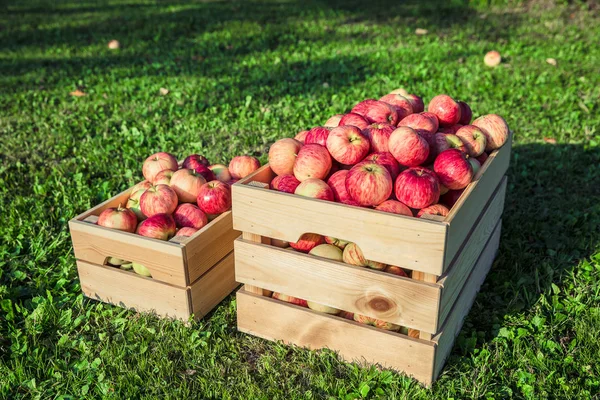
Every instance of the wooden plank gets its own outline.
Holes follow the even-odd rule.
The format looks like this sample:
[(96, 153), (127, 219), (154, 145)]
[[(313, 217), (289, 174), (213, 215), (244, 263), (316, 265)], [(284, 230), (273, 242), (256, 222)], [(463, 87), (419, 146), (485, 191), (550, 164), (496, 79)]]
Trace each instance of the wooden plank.
[(235, 243), (236, 263), (236, 278), (239, 282), (327, 305), (336, 308), (380, 319), (400, 325), (431, 332), (437, 332), (437, 318), (439, 302), (441, 293), (438, 285), (421, 282), (387, 273), (354, 266), (322, 258), (238, 239)]
[(512, 134), (505, 145), (491, 154), (482, 167), (478, 175), (479, 178), (468, 186), (465, 190), (463, 194), (451, 210), (446, 220), (449, 224), (447, 232), (448, 235), (445, 253), (444, 270), (448, 268), (458, 252), (482, 211), (505, 174), (509, 166), (512, 142)]
[(234, 253), (230, 252), (227, 256), (220, 261), (194, 283), (191, 286), (191, 298), (192, 310), (196, 319), (201, 318), (207, 314), (215, 307), (239, 285), (235, 280), (234, 267)]
[(145, 266), (151, 271), (153, 279), (183, 287), (188, 285), (187, 276), (185, 269), (182, 246), (174, 243), (158, 241), (134, 234), (106, 228), (75, 220), (70, 220), (69, 224), (75, 256), (77, 259), (95, 264), (103, 265), (107, 257), (112, 257), (137, 262)]
[(435, 359), (434, 380), (438, 377), (443, 367), (446, 360), (452, 349), (454, 341), (462, 326), (464, 318), (468, 314), (477, 294), (487, 275), (493, 263), (499, 246), (501, 227), (501, 220), (497, 226), (492, 236), (478, 260), (475, 268), (468, 277), (467, 282), (453, 308), (445, 324), (433, 340), (438, 345), (436, 351)]
[(316, 233), (335, 237), (357, 243), (367, 259), (437, 275), (442, 274), (447, 225), (446, 223), (393, 214), (331, 202), (323, 201), (245, 185), (239, 182), (232, 186), (233, 204), (233, 219), (234, 229), (289, 242), (296, 242), (303, 233)]
[(230, 211), (222, 214), (212, 221), (191, 237), (188, 241), (184, 242), (184, 253), (188, 271), (187, 282), (194, 282), (233, 250), (233, 242), (241, 233), (232, 229), (232, 215)]
[(141, 312), (154, 312), (158, 315), (187, 320), (191, 313), (187, 288), (178, 287), (160, 282), (153, 279), (140, 276), (134, 273), (121, 270), (117, 268), (93, 264), (77, 259), (77, 267), (81, 286), (84, 296), (97, 300)]
[(244, 178), (239, 180), (235, 185), (246, 185), (252, 182), (260, 182), (269, 185), (272, 180), (276, 175), (267, 164), (263, 166), (254, 172)]
[[(243, 239), (251, 242), (258, 243), (270, 244), (270, 238), (247, 232), (243, 232), (242, 237)], [(268, 290), (269, 289), (264, 289), (258, 286), (246, 285), (245, 290), (250, 293), (264, 296), (268, 296), (272, 295), (272, 291)]]
[(439, 282), (442, 286), (442, 292), (438, 326), (442, 326), (460, 292), (465, 284), (467, 278), (475, 266), (480, 255), (490, 239), (503, 212), (507, 181), (506, 176), (500, 184), (476, 225), (455, 259), (450, 269), (441, 277)]
[(279, 340), (311, 349), (327, 348), (336, 351), (344, 359), (351, 362), (373, 363), (404, 372), (427, 385), (431, 384), (435, 347), (433, 343), (382, 330), (330, 315), (318, 313), (308, 309), (248, 293), (241, 289), (237, 294), (238, 318), (238, 329), (243, 332), (270, 340)]

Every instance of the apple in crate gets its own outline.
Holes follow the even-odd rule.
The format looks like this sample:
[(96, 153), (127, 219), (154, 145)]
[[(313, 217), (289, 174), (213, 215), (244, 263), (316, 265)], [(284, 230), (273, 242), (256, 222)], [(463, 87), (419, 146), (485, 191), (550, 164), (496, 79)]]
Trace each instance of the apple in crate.
[(289, 138), (285, 138), (277, 141), (269, 148), (268, 159), (269, 165), (274, 173), (278, 175), (292, 174), (295, 161), (298, 154), (303, 145), (297, 140)]
[(343, 251), (343, 262), (352, 265), (362, 267), (369, 267), (374, 269), (381, 270), (385, 269), (386, 265), (375, 261), (369, 260), (365, 258), (363, 253), (356, 243), (349, 243), (345, 247)]
[(409, 278), (410, 277), (403, 268), (396, 266), (392, 265), (388, 265), (384, 270), (384, 272), (390, 273), (396, 275)]
[(297, 195), (323, 200), (330, 201), (334, 201), (334, 195), (333, 191), (327, 184), (327, 183), (319, 179), (314, 178), (310, 178), (301, 182), (297, 187), (294, 193)]
[[(464, 189), (473, 179), (473, 169), (466, 156), (464, 153), (456, 149), (449, 149), (439, 154), (434, 163), (434, 170), (438, 177), (441, 184), (452, 190)], [(423, 207), (413, 207), (416, 208), (425, 208)]]
[(232, 180), (231, 173), (230, 175), (229, 170), (227, 166), (223, 164), (215, 164), (208, 167), (212, 172), (217, 180), (226, 183)]
[(387, 212), (396, 214), (409, 216), (413, 217), (413, 214), (409, 207), (399, 201), (395, 200), (387, 200), (375, 207), (375, 210)]
[(150, 182), (154, 182), (154, 178), (159, 172), (167, 169), (168, 170), (176, 171), (179, 168), (177, 160), (174, 156), (168, 153), (164, 152), (160, 152), (152, 155), (147, 158), (144, 162), (142, 167), (142, 171), (144, 178)]
[(457, 124), (447, 127), (440, 127), (438, 131), (438, 133), (442, 133), (451, 134), (455, 135), (456, 133), (463, 125), (459, 124)]
[(420, 165), (426, 161), (430, 152), (430, 146), (426, 138), (415, 130), (406, 126), (402, 126), (393, 131), (389, 140), (389, 151), (398, 162), (399, 164), (410, 167), (416, 166)]
[(134, 262), (131, 265), (135, 273), (147, 277), (152, 277), (151, 272), (144, 266), (138, 263)]
[(314, 127), (310, 129), (305, 138), (304, 144), (318, 144), (322, 146), (326, 146), (326, 142), (328, 137), (330, 133), (330, 128), (318, 126), (319, 127)]
[(368, 155), (370, 147), (369, 139), (362, 135), (361, 130), (354, 126), (349, 125), (333, 128), (327, 137), (326, 146), (332, 158), (344, 165), (352, 165), (358, 163)]
[(328, 119), (324, 125), (324, 127), (333, 128), (339, 126), (341, 119), (344, 115), (342, 114), (336, 114)]
[(391, 93), (391, 94), (386, 95), (379, 99), (379, 100), (389, 104), (395, 108), (398, 115), (398, 121), (413, 113), (413, 109), (411, 101), (404, 96), (400, 94), (395, 94)]
[(142, 194), (147, 190), (145, 189), (141, 189), (131, 194), (126, 204), (126, 208), (132, 210), (139, 221), (146, 219), (146, 217), (141, 210), (140, 205), (140, 198)]
[(457, 149), (463, 152), (467, 152), (462, 140), (458, 136), (457, 135), (438, 132), (433, 137), (431, 149), (434, 157), (435, 157), (444, 151), (453, 148)]
[(305, 131), (301, 131), (295, 135), (294, 139), (302, 143), (303, 144), (305, 144), (305, 139), (309, 131), (307, 130), (303, 130)]
[(346, 188), (346, 178), (349, 171), (347, 170), (339, 170), (330, 176), (327, 182), (333, 192), (335, 201), (350, 205), (359, 205), (350, 196)]
[(178, 198), (176, 193), (170, 186), (164, 185), (153, 185), (142, 194), (140, 198), (140, 208), (143, 214), (149, 217), (159, 214), (172, 214), (177, 206), (178, 202)]
[(461, 106), (453, 99), (449, 95), (442, 94), (434, 97), (430, 102), (428, 106), (428, 112), (436, 115), (441, 126), (451, 126), (457, 124), (461, 119)]
[[(172, 174), (170, 186), (175, 192), (178, 198), (180, 203), (195, 203), (201, 188), (207, 181), (204, 177), (192, 169), (180, 169)], [(207, 167), (201, 166), (205, 168)]]
[(272, 294), (272, 298), (282, 301), (297, 305), (303, 307), (308, 307), (307, 302), (306, 300), (286, 295), (281, 293), (275, 292)]
[(463, 143), (467, 153), (471, 157), (477, 157), (484, 153), (486, 147), (487, 141), (485, 134), (483, 133), (481, 129), (473, 125), (464, 125), (456, 131), (456, 136), (460, 138)]
[(484, 152), (480, 156), (476, 157), (476, 158), (479, 162), (482, 167), (486, 161), (489, 157), (489, 155), (488, 154)]
[(183, 203), (178, 206), (175, 211), (173, 215), (176, 225), (179, 228), (189, 227), (197, 230), (202, 228), (208, 223), (208, 219), (205, 213), (196, 205), (187, 203)]
[(351, 198), (362, 206), (374, 206), (379, 204), (388, 199), (392, 192), (393, 188), (393, 182), (390, 174), (385, 167), (373, 162), (363, 162), (356, 165), (350, 169), (346, 177), (346, 188)]
[(372, 326), (381, 329), (391, 331), (396, 331), (400, 330), (400, 326), (392, 323), (381, 320), (366, 316), (357, 314), (355, 312), (354, 316), (354, 320), (359, 323)]
[(293, 194), (300, 183), (300, 182), (295, 176), (290, 174), (284, 175), (278, 175), (272, 180), (270, 184), (270, 188), (279, 191)]
[(371, 124), (361, 115), (352, 112), (344, 115), (340, 121), (339, 126), (343, 126), (350, 125), (355, 126), (362, 130), (366, 128)]
[(232, 159), (229, 164), (229, 171), (233, 179), (242, 179), (249, 175), (255, 171), (260, 168), (260, 164), (259, 160), (254, 157), (245, 155), (243, 156), (237, 156)]
[(473, 171), (473, 175), (475, 176), (478, 172), (481, 167), (481, 163), (475, 158), (469, 157), (468, 160), (472, 167)]
[(445, 194), (441, 197), (441, 202), (450, 208), (452, 208), (458, 200), (464, 191), (464, 189), (460, 189), (462, 190), (450, 190)]
[(383, 166), (387, 169), (391, 176), (392, 180), (395, 180), (401, 170), (401, 167), (391, 153), (387, 152), (380, 152), (376, 153), (372, 153), (365, 158), (364, 161), (369, 161)]
[(131, 188), (130, 194), (132, 194), (140, 190), (145, 190), (152, 186), (152, 185), (149, 181), (145, 180), (142, 182), (138, 183)]
[(121, 265), (130, 263), (130, 261), (119, 259), (114, 257), (110, 257), (106, 259), (106, 263), (112, 266), (121, 266)]
[(361, 115), (370, 123), (388, 123), (396, 126), (399, 120), (398, 115), (395, 107), (385, 102), (372, 99), (368, 99), (359, 103), (352, 108), (351, 112)]
[(176, 234), (176, 225), (172, 216), (168, 214), (156, 214), (143, 221), (138, 225), (136, 233), (142, 236), (167, 241)]
[(389, 150), (388, 144), (389, 138), (395, 127), (390, 124), (373, 124), (362, 130), (362, 134), (369, 139), (371, 151), (376, 153), (383, 152), (388, 152)]
[(194, 170), (197, 174), (201, 175), (205, 180), (207, 182), (211, 181), (216, 179), (216, 177), (212, 170), (208, 167), (203, 165), (198, 165)]
[(135, 214), (132, 210), (118, 206), (119, 207), (105, 209), (99, 216), (97, 223), (100, 226), (132, 233), (135, 232), (137, 224), (137, 218)]
[(458, 102), (460, 109), (461, 117), (459, 121), (459, 124), (463, 125), (467, 125), (471, 123), (472, 115), (472, 111), (469, 105), (466, 103), (462, 101), (458, 101)]
[(342, 311), (337, 315), (340, 317), (349, 320), (354, 320), (354, 313), (346, 311)]
[(440, 184), (436, 174), (428, 169), (421, 167), (413, 167), (402, 172), (398, 177), (395, 184), (395, 192), (397, 200), (412, 208), (421, 209), (438, 202), (440, 195)]
[(328, 245), (329, 244), (336, 246), (342, 250), (346, 247), (346, 245), (350, 243), (350, 242), (338, 239), (333, 237), (327, 236), (325, 237), (325, 241)]
[(182, 168), (195, 170), (197, 167), (202, 166), (208, 167), (210, 163), (209, 162), (204, 156), (197, 154), (191, 154), (185, 158), (182, 164)]
[(313, 248), (321, 244), (325, 243), (324, 237), (320, 235), (312, 233), (304, 233), (297, 242), (289, 242), (290, 246), (295, 250), (305, 253), (309, 253)]
[(432, 134), (436, 133), (439, 127), (437, 118), (435, 115), (428, 113), (421, 113), (419, 114), (412, 114), (408, 116), (403, 119), (398, 123), (398, 127), (405, 126), (413, 129), (419, 132), (422, 131), (427, 132)]
[(193, 236), (199, 230), (191, 227), (183, 227), (176, 232), (176, 236), (188, 237)]
[(471, 124), (481, 129), (485, 136), (487, 141), (485, 150), (488, 152), (499, 148), (507, 141), (509, 134), (509, 129), (505, 120), (497, 114), (490, 114), (479, 117)]
[(168, 170), (164, 170), (162, 171), (161, 171), (155, 176), (153, 185), (157, 185), (162, 184), (166, 185), (170, 185), (170, 182), (172, 177), (175, 172), (176, 171)]
[(411, 102), (413, 113), (422, 113), (424, 110), (424, 103), (421, 97), (418, 96), (414, 94), (408, 94), (404, 96), (404, 97)]
[(335, 308), (318, 303), (310, 301), (307, 301), (307, 307), (315, 311), (316, 311), (333, 315), (337, 315), (342, 311), (339, 309)]
[(441, 216), (446, 217), (449, 213), (449, 209), (445, 206), (442, 204), (434, 204), (420, 210), (417, 214), (417, 217), (421, 217), (425, 214)]
[(322, 244), (313, 248), (309, 253), (311, 255), (317, 256), (330, 259), (337, 261), (343, 261), (342, 250), (338, 247), (332, 244)]
[(227, 184), (216, 180), (203, 184), (200, 190), (197, 199), (197, 206), (205, 213), (211, 215), (220, 214), (227, 211), (231, 208), (231, 187)]
[(293, 171), (295, 177), (301, 182), (310, 178), (323, 179), (327, 177), (332, 166), (332, 160), (330, 154), (324, 146), (313, 143), (311, 144), (305, 144), (300, 150), (294, 164)]

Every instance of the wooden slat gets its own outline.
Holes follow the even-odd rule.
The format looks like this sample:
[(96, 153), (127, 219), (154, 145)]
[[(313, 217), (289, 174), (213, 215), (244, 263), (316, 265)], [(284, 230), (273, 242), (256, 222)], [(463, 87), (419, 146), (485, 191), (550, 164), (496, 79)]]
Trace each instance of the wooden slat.
[(243, 332), (270, 340), (279, 340), (311, 349), (328, 348), (338, 352), (341, 357), (347, 361), (375, 363), (390, 368), (402, 371), (427, 385), (431, 384), (435, 345), (429, 342), (382, 330), (330, 315), (318, 313), (308, 309), (281, 302), (268, 298), (251, 294), (242, 290), (237, 292), (238, 322), (238, 329)]
[(479, 178), (468, 186), (465, 190), (463, 194), (451, 210), (446, 220), (449, 224), (447, 233), (448, 233), (444, 265), (444, 270), (448, 268), (474, 225), (474, 223), (481, 214), (485, 206), (505, 174), (509, 166), (512, 142), (512, 134), (505, 145), (498, 150), (492, 153), (486, 161), (478, 174)]
[(244, 178), (239, 180), (235, 185), (241, 185), (248, 184), (251, 182), (260, 182), (269, 185), (272, 180), (276, 175), (268, 165), (263, 166), (254, 172)]
[(501, 227), (501, 220), (497, 226), (492, 236), (478, 260), (475, 268), (471, 273), (468, 279), (445, 324), (442, 329), (432, 340), (438, 345), (436, 352), (435, 358), (434, 381), (438, 377), (443, 367), (446, 360), (452, 349), (454, 341), (462, 326), (464, 318), (469, 312), (478, 292), (486, 277), (493, 263), (499, 246)]
[(187, 241), (183, 242), (185, 259), (187, 260), (188, 275), (188, 282), (195, 282), (196, 280), (233, 250), (233, 242), (241, 233), (233, 230), (232, 223), (232, 213), (229, 211), (220, 215), (194, 235)]
[[(255, 234), (247, 232), (243, 232), (242, 237), (243, 239), (251, 242), (256, 243), (270, 244), (271, 238), (265, 237)], [(262, 287), (250, 285), (246, 285), (246, 291), (257, 295), (268, 296), (272, 295), (272, 291), (267, 289), (263, 289)]]
[(158, 315), (187, 320), (191, 312), (187, 288), (178, 287), (160, 282), (112, 267), (97, 265), (78, 260), (77, 265), (81, 287), (84, 295), (90, 298), (141, 312), (154, 312)]
[(287, 294), (344, 310), (365, 315), (400, 325), (436, 333), (438, 308), (441, 293), (439, 285), (429, 284), (382, 272), (350, 265), (296, 252), (292, 252), (272, 246), (268, 246), (238, 239), (235, 243), (236, 263), (236, 280), (245, 284)]
[(245, 185), (241, 181), (232, 186), (233, 198), (233, 229), (295, 243), (303, 233), (316, 233), (335, 237), (357, 243), (368, 259), (441, 276), (442, 271), (447, 227), (446, 223), (398, 215), (331, 202), (323, 201)]
[(503, 212), (507, 181), (506, 176), (500, 184), (476, 225), (455, 259), (453, 264), (446, 274), (440, 278), (439, 282), (442, 287), (442, 294), (440, 306), (438, 326), (442, 326), (460, 292), (465, 284), (467, 278), (475, 266), (480, 255), (490, 239)]
[(196, 319), (201, 318), (207, 314), (236, 288), (239, 284), (235, 281), (234, 266), (234, 253), (231, 252), (195, 282), (191, 286), (191, 292), (192, 310)]
[(134, 234), (106, 228), (72, 219), (69, 223), (75, 256), (77, 259), (95, 264), (103, 265), (107, 256), (137, 262), (145, 266), (151, 271), (153, 279), (183, 287), (188, 285), (187, 277), (185, 272), (182, 246), (174, 243), (158, 241)]

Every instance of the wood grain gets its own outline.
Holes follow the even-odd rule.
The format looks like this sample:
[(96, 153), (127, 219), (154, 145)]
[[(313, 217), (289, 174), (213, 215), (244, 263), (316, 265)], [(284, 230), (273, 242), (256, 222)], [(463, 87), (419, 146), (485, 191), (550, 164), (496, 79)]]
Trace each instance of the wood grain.
[[(259, 235), (247, 232), (242, 232), (242, 239), (255, 243), (259, 243), (270, 244), (271, 238), (263, 237)], [(246, 291), (257, 295), (268, 296), (272, 296), (272, 291), (263, 288), (259, 286), (250, 285), (246, 285)], [(237, 276), (236, 279), (237, 281)]]
[(196, 319), (200, 318), (206, 315), (236, 288), (239, 284), (235, 281), (234, 266), (234, 253), (231, 252), (207, 272), (196, 282), (191, 287), (191, 294), (192, 310)]

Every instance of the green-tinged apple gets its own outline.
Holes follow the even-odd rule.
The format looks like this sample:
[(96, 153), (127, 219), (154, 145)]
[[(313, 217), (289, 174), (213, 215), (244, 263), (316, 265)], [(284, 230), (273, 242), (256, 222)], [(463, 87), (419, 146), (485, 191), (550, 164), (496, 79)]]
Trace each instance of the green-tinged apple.
[(171, 178), (170, 187), (175, 191), (180, 203), (195, 203), (202, 187), (207, 181), (203, 176), (192, 169), (181, 169), (175, 172), (174, 172)]
[(381, 329), (391, 331), (398, 331), (400, 328), (400, 326), (395, 324), (378, 319), (358, 314), (354, 313), (354, 320), (359, 323), (372, 326)]
[(215, 164), (208, 167), (213, 173), (216, 179), (222, 182), (226, 183), (232, 180), (231, 173), (230, 175), (229, 170), (227, 166), (223, 164)]
[(317, 256), (330, 259), (337, 261), (343, 261), (342, 250), (338, 247), (334, 245), (330, 244), (322, 244), (313, 248), (309, 253), (311, 255)]
[(147, 277), (152, 277), (150, 270), (146, 267), (145, 266), (135, 262), (133, 262), (132, 265), (134, 272), (140, 275)]
[(352, 265), (362, 267), (367, 267), (378, 270), (382, 270), (386, 268), (386, 264), (370, 260), (365, 259), (364, 255), (361, 249), (356, 244), (352, 242), (345, 246), (343, 253), (343, 262)]
[(140, 203), (140, 199), (142, 195), (147, 189), (141, 189), (137, 191), (132, 193), (128, 200), (125, 207), (133, 211), (139, 221), (143, 221), (146, 217), (141, 210)]
[(315, 311), (316, 311), (333, 315), (338, 315), (341, 311), (340, 309), (334, 308), (329, 306), (314, 302), (310, 301), (307, 301), (307, 306), (311, 309)]
[(159, 172), (167, 169), (168, 170), (176, 171), (179, 168), (177, 160), (174, 156), (168, 153), (164, 152), (160, 152), (152, 155), (147, 158), (144, 162), (142, 168), (142, 172), (145, 179), (152, 183), (154, 182), (154, 178)]
[(343, 250), (350, 242), (338, 239), (333, 237), (327, 236), (325, 238), (326, 243), (334, 245)]
[(162, 171), (161, 171), (155, 176), (153, 185), (157, 185), (162, 184), (166, 185), (170, 185), (170, 181), (175, 171), (169, 170), (164, 170)]

